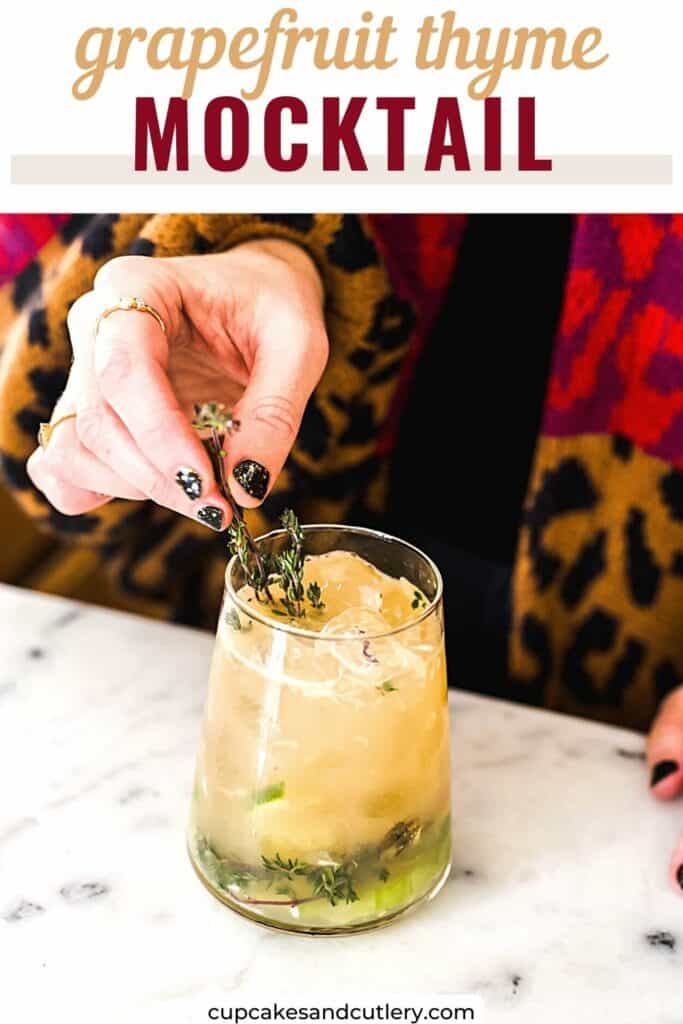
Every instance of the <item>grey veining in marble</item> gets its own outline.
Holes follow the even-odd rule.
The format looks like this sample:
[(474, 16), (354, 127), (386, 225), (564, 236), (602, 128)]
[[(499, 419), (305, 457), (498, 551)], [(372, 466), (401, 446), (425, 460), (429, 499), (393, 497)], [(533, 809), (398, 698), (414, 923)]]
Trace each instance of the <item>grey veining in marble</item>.
[(487, 1023), (558, 1024), (600, 1021), (608, 1011), (617, 1024), (683, 1024), (683, 901), (667, 886), (665, 865), (683, 822), (680, 806), (655, 805), (647, 793), (642, 736), (459, 693), (452, 698), (456, 852), (452, 877), (437, 901), (389, 929), (350, 938), (317, 940), (270, 933), (233, 916), (200, 887), (185, 857), (184, 834), (211, 642), (205, 634), (1, 587), (0, 592), (0, 949), (2, 1018), (17, 1024), (45, 1019), (80, 1021), (206, 1021), (206, 1009), (246, 994), (382, 993), (476, 993), (484, 999)]

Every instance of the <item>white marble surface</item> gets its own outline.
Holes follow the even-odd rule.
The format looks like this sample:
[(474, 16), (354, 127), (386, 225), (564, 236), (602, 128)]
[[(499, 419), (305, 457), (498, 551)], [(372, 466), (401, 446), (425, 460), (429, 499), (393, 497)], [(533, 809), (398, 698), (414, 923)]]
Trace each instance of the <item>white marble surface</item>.
[(25, 1021), (206, 1021), (208, 1008), (252, 995), (378, 994), (471, 992), (484, 997), (485, 1021), (540, 1024), (598, 1021), (607, 1010), (617, 1024), (683, 1024), (683, 901), (666, 884), (666, 863), (683, 820), (680, 806), (657, 806), (647, 794), (641, 736), (462, 694), (452, 699), (455, 800), (455, 860), (453, 876), (436, 902), (387, 929), (350, 938), (315, 939), (271, 933), (240, 919), (211, 898), (198, 883), (185, 856), (184, 831), (211, 641), (210, 636), (0, 586), (0, 1020), (21, 1024)]

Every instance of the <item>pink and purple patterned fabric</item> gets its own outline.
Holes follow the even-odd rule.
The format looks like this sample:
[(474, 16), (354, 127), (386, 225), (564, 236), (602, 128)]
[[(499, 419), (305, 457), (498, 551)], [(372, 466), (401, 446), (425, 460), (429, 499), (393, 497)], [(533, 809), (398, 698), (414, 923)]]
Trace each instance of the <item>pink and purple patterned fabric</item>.
[(69, 218), (69, 215), (58, 214), (0, 214), (0, 286), (13, 279), (36, 255), (39, 251)]

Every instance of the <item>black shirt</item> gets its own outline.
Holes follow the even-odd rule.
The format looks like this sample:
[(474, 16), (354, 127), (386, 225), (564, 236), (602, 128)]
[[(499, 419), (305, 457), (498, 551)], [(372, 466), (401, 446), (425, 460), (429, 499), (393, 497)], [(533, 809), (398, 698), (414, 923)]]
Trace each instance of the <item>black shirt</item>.
[(574, 222), (570, 215), (473, 215), (468, 220), (454, 274), (442, 309), (417, 368), (408, 402), (403, 414), (392, 469), (387, 529), (421, 546), (438, 562), (444, 575), (448, 645), (458, 644), (457, 661), (479, 672), (485, 660), (492, 671), (504, 671), (509, 609), (509, 584), (522, 508), (541, 419), (553, 344), (560, 315)]

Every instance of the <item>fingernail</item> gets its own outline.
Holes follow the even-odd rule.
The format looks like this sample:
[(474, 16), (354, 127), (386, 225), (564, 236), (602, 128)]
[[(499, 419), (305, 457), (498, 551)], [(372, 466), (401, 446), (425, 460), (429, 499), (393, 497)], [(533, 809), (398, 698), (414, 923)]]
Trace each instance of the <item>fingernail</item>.
[(653, 766), (650, 784), (652, 788), (665, 779), (679, 770), (679, 763), (673, 760), (662, 760)]
[(270, 475), (268, 470), (261, 464), (253, 460), (245, 459), (238, 463), (233, 470), (233, 476), (243, 489), (251, 496), (259, 500), (263, 499), (267, 492)]
[(216, 531), (220, 531), (223, 527), (224, 515), (223, 511), (218, 507), (207, 505), (199, 509), (197, 513), (197, 518), (210, 528)]
[(683, 890), (683, 863), (678, 868), (676, 876), (679, 885)]
[(202, 495), (202, 483), (201, 478), (196, 471), (188, 467), (182, 467), (176, 473), (175, 480), (191, 501), (197, 500)]

